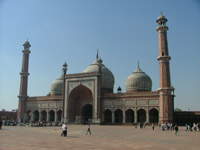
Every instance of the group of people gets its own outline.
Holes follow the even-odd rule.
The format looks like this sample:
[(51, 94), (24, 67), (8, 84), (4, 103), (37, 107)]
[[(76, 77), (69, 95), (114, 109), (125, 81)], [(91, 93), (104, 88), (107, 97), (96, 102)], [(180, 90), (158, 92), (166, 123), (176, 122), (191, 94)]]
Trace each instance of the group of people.
[[(67, 135), (67, 124), (65, 123), (63, 123), (62, 127), (62, 131), (61, 136), (62, 136), (66, 137)], [(90, 125), (89, 123), (88, 126), (86, 134), (87, 136), (88, 132), (91, 136), (91, 132)]]
[(161, 123), (163, 124), (159, 124), (159, 129), (161, 127), (163, 131), (168, 130), (173, 130), (175, 126), (176, 125), (178, 124), (168, 123)]
[(200, 123), (192, 123), (194, 124), (191, 123), (189, 124), (185, 124), (185, 131), (194, 131), (192, 130), (196, 131), (199, 131), (200, 127)]
[(162, 130), (162, 131), (169, 130), (175, 130), (175, 135), (178, 135), (179, 128), (177, 124), (175, 123), (161, 123), (163, 124), (159, 124), (159, 129), (161, 126)]

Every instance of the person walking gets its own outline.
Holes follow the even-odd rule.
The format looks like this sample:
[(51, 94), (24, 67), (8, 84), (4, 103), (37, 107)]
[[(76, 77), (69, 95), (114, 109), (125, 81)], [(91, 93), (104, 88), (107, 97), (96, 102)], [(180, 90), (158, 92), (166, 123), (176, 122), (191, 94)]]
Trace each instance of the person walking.
[(63, 132), (62, 130), (61, 136), (62, 136), (66, 137), (67, 135), (67, 127), (66, 123), (64, 124), (63, 122), (62, 128)]
[(153, 131), (155, 127), (153, 123), (152, 124), (152, 129)]
[(89, 132), (91, 136), (91, 133), (90, 124), (88, 124), (88, 128), (86, 134), (87, 136), (88, 132)]
[(176, 123), (174, 128), (175, 130), (175, 135), (178, 135), (178, 129), (179, 131), (178, 126)]

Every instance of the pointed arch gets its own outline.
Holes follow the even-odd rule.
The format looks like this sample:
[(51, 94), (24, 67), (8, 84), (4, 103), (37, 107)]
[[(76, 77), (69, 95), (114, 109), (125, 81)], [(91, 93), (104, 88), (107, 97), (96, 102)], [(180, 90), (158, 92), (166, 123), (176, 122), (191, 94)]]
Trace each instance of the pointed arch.
[(47, 120), (47, 111), (46, 110), (42, 110), (41, 113), (41, 121), (46, 122)]
[(126, 118), (126, 123), (134, 123), (134, 111), (131, 109), (127, 109), (129, 110), (126, 110), (125, 114)]
[(146, 121), (146, 111), (143, 109), (139, 109), (137, 112), (137, 122), (140, 123), (138, 122), (143, 123)]
[(158, 123), (159, 119), (159, 114), (157, 109), (154, 108), (150, 110), (149, 113), (149, 122), (152, 123)]
[(55, 120), (55, 111), (54, 110), (50, 110), (49, 113), (49, 120), (50, 122), (54, 122)]
[(79, 116), (81, 116), (85, 114), (81, 111), (84, 111), (82, 110), (84, 105), (89, 104), (92, 106), (93, 102), (93, 98), (91, 90), (85, 86), (81, 84), (80, 85), (73, 89), (69, 95), (69, 112), (68, 117), (70, 121), (70, 122), (74, 122), (76, 121), (76, 117)]
[(115, 115), (115, 123), (122, 123), (123, 121), (123, 114), (122, 110), (118, 109), (117, 110), (116, 109), (114, 113)]
[(59, 123), (62, 119), (62, 110), (58, 110), (57, 113), (57, 120)]
[(33, 113), (33, 120), (34, 122), (38, 122), (39, 120), (39, 111), (37, 110), (36, 109)]
[(112, 114), (111, 110), (107, 109), (103, 112), (104, 114), (104, 122), (107, 123), (112, 123)]

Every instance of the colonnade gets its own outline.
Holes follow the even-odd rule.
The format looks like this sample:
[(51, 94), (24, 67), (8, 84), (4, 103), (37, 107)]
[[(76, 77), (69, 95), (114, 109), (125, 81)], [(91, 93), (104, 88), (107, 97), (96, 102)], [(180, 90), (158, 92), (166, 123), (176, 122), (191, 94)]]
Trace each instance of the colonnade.
[(33, 110), (35, 111), (28, 110), (25, 115), (25, 120), (26, 124), (28, 122), (61, 122), (62, 120), (62, 110), (56, 110), (58, 111), (53, 110), (47, 111), (49, 110)]
[(147, 111), (144, 109), (140, 109), (136, 111), (137, 110), (128, 109), (124, 111), (120, 109), (111, 110), (109, 109), (105, 109), (103, 113), (103, 118), (102, 118), (104, 123), (145, 123), (143, 122), (152, 123), (158, 123), (159, 119), (159, 113), (157, 109), (154, 108), (148, 111)]

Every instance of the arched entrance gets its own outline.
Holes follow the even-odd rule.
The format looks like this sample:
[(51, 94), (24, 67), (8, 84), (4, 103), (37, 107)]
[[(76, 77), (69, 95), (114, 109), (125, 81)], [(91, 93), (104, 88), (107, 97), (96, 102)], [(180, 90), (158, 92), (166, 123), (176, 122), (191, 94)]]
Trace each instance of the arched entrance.
[(112, 112), (108, 109), (104, 111), (104, 122), (107, 123), (112, 123)]
[[(91, 90), (86, 87), (84, 85), (80, 85), (78, 86), (72, 90), (69, 96), (69, 103), (68, 120), (71, 122), (79, 121), (81, 120), (76, 118), (81, 118), (87, 120), (85, 116), (93, 116), (92, 115), (91, 113), (90, 115), (86, 113), (86, 112), (90, 111), (88, 112), (92, 113), (92, 105), (88, 106), (90, 105), (85, 106), (87, 105), (85, 104), (92, 104), (93, 100), (92, 94)], [(93, 118), (91, 117), (90, 117), (91, 119)], [(89, 111), (84, 111), (87, 110)], [(84, 116), (82, 116), (83, 114)]]
[(118, 108), (115, 112), (115, 123), (122, 123), (123, 121), (123, 114), (121, 110), (119, 109)]
[(149, 111), (149, 116), (150, 118), (149, 119), (150, 123), (158, 123), (158, 119), (159, 121), (158, 117), (159, 115), (158, 114), (158, 110), (157, 110), (154, 108)]
[(60, 122), (62, 118), (62, 110), (59, 110), (57, 113), (57, 121), (59, 121)]
[(37, 110), (36, 109), (33, 113), (33, 121), (35, 122), (39, 121), (39, 111)]
[[(93, 115), (92, 110), (92, 105), (91, 104), (87, 104), (83, 107), (82, 112), (82, 119), (84, 123), (88, 123), (87, 122), (92, 120), (92, 113)], [(90, 120), (89, 121), (89, 119), (90, 119)]]
[(44, 109), (41, 113), (41, 121), (43, 121), (43, 122), (47, 121), (47, 113)]
[(130, 109), (129, 109), (125, 112), (126, 118), (126, 123), (134, 123), (134, 111)]
[(55, 120), (55, 112), (52, 110), (50, 110), (49, 113), (49, 120), (50, 122), (54, 122)]
[(146, 121), (146, 111), (143, 109), (141, 109), (137, 111), (137, 122), (140, 123), (138, 122), (143, 123)]

